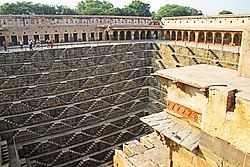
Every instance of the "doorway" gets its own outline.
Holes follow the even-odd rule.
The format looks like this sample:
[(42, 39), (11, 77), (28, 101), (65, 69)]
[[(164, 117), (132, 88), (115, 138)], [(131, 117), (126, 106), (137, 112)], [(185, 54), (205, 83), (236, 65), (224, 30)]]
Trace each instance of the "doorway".
[(64, 42), (69, 42), (69, 35), (68, 34), (64, 34)]
[(82, 40), (85, 41), (86, 41), (86, 33), (82, 33)]
[(0, 45), (2, 46), (3, 41), (5, 41), (5, 36), (0, 36)]
[(45, 34), (44, 36), (45, 42), (50, 39), (49, 34)]
[(54, 37), (55, 43), (59, 43), (59, 34), (54, 34)]
[(18, 44), (17, 37), (18, 36), (11, 36), (11, 40), (13, 45), (17, 45)]
[(77, 42), (77, 33), (73, 33), (73, 41), (76, 42)]
[(23, 35), (23, 42), (26, 46), (28, 43), (28, 35)]
[(99, 40), (102, 41), (103, 39), (103, 33), (101, 32), (99, 32)]

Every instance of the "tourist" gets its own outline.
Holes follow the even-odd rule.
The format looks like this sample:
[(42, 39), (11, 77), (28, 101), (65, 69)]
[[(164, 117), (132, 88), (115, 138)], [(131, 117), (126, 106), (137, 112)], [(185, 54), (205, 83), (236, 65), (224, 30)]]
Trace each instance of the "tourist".
[(33, 50), (33, 42), (31, 38), (28, 40), (29, 48), (31, 50)]
[(50, 43), (51, 49), (54, 47), (54, 40), (52, 38), (49, 43)]
[(20, 39), (19, 44), (21, 48), (22, 50), (23, 48), (23, 41), (21, 40)]
[(49, 48), (50, 42), (50, 40), (48, 39), (46, 39), (47, 48)]
[(156, 38), (156, 34), (153, 34), (153, 40), (157, 39)]
[(36, 39), (34, 39), (33, 47), (35, 48), (36, 46)]
[(6, 53), (7, 49), (7, 42), (5, 40), (2, 42), (3, 48), (4, 46), (4, 50)]

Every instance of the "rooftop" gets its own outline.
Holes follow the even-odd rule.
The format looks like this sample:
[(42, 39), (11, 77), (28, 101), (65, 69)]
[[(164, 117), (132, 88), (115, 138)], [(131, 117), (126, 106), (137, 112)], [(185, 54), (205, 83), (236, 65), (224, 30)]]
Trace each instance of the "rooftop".
[(160, 70), (156, 71), (153, 75), (159, 76), (165, 78), (178, 82), (182, 83), (199, 88), (204, 89), (208, 88), (212, 86), (221, 86), (222, 90), (224, 88), (233, 89), (237, 89), (239, 93), (236, 94), (236, 96), (240, 96), (249, 100), (250, 100), (250, 78), (243, 77), (239, 76), (238, 72), (234, 70), (224, 68), (220, 67), (202, 64), (198, 65), (190, 66), (185, 67), (169, 69)]
[(50, 18), (117, 18), (117, 19), (121, 18), (130, 19), (128, 18), (135, 19), (150, 19), (151, 21), (151, 17), (147, 17), (133, 16), (123, 16), (107, 15), (0, 15), (0, 19), (1, 17), (4, 18), (9, 18), (13, 17), (22, 18), (39, 18), (43, 17)]
[(163, 19), (168, 20), (178, 20), (193, 19), (211, 19), (226, 18), (249, 18), (250, 16), (250, 14), (227, 14), (225, 15), (208, 15), (192, 16), (187, 16), (171, 17), (163, 17)]

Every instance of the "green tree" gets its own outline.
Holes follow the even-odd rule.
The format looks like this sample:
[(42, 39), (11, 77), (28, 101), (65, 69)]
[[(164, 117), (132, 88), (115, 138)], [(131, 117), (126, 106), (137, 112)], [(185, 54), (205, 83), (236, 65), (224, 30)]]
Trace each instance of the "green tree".
[(222, 10), (224, 11), (219, 12), (219, 15), (228, 14), (234, 14), (232, 12), (227, 10)]
[(60, 14), (64, 15), (69, 14), (76, 14), (76, 12), (72, 9), (69, 8), (65, 6), (51, 6), (46, 4), (42, 4), (38, 3), (34, 4), (31, 2), (17, 2), (15, 3), (6, 3), (0, 6), (0, 14), (7, 14), (5, 15), (14, 14), (20, 15), (25, 14), (38, 14), (42, 15), (42, 14), (46, 15), (55, 14), (53, 15)]
[(110, 15), (123, 16), (125, 15), (124, 9), (116, 8), (112, 8), (109, 13)]
[(111, 12), (113, 9), (113, 4), (110, 3), (106, 1), (92, 0), (85, 0), (80, 2), (79, 2), (76, 8), (76, 11), (81, 14), (92, 15), (101, 15), (110, 14), (110, 10)]
[(78, 14), (75, 10), (67, 7), (68, 6), (61, 5), (60, 6), (56, 6), (56, 14), (63, 15), (74, 15)]
[(124, 10), (124, 14), (128, 16), (143, 16), (147, 17), (151, 16), (150, 8), (150, 4), (144, 3), (139, 0), (133, 0), (130, 4), (125, 6), (126, 7), (122, 10)]
[(162, 18), (163, 17), (182, 16), (187, 16), (202, 15), (202, 13), (201, 11), (194, 8), (185, 6), (181, 6), (174, 4), (168, 4), (164, 6), (163, 6), (153, 15), (153, 19), (158, 20)]

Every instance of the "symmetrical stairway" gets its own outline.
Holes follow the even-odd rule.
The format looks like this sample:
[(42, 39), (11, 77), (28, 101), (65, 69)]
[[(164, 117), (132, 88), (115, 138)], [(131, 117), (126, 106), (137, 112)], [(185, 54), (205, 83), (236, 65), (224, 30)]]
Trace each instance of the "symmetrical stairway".
[[(47, 50), (36, 52), (23, 52), (0, 55), (0, 118), (0, 135), (11, 145), (15, 139), (20, 159), (23, 159), (32, 166), (41, 166), (45, 167), (54, 166), (86, 166), (87, 164), (96, 166), (107, 163), (112, 160), (114, 149), (122, 145), (122, 143), (149, 132), (149, 128), (138, 119), (152, 111), (149, 104), (152, 99), (157, 104), (157, 99), (163, 95), (156, 90), (160, 90), (159, 86), (149, 74), (159, 68), (166, 68), (164, 64), (159, 60), (160, 63), (152, 65), (152, 61), (161, 58), (157, 54), (159, 47), (154, 44), (139, 43), (137, 44), (111, 45), (96, 47), (73, 48), (63, 49)], [(155, 106), (161, 108), (162, 102)], [(148, 88), (154, 88), (150, 94)]]

